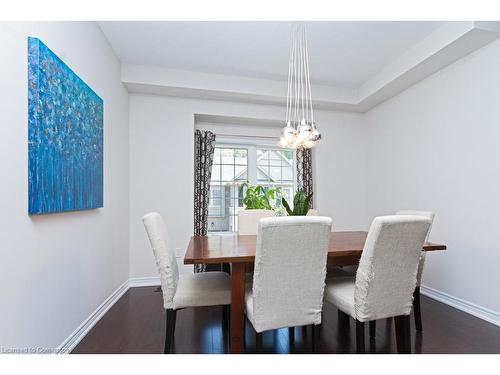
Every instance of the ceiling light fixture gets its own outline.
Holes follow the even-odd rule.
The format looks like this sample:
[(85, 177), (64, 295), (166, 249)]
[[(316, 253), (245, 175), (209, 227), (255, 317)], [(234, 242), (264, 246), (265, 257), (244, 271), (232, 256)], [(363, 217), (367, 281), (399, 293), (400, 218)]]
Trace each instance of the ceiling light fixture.
[(288, 81), (286, 112), (286, 126), (282, 129), (280, 139), (280, 145), (285, 148), (311, 148), (315, 146), (322, 137), (314, 122), (310, 80), (307, 42), (306, 38), (305, 27), (302, 22), (297, 22), (292, 25), (292, 31), (291, 35), (292, 43), (289, 62)]

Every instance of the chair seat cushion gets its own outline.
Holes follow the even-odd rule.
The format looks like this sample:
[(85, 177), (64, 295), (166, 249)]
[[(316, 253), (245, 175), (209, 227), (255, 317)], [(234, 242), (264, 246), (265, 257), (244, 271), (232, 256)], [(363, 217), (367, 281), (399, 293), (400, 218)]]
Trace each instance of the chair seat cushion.
[(357, 266), (345, 266), (341, 267), (337, 266), (329, 266), (327, 270), (327, 278), (336, 277), (343, 277), (352, 278), (356, 276), (357, 268)]
[(340, 310), (354, 318), (355, 318), (355, 305), (354, 301), (355, 281), (355, 277), (341, 277), (337, 278), (333, 277), (327, 278), (325, 289), (325, 300), (334, 305)]
[(176, 293), (173, 299), (173, 309), (188, 307), (223, 305), (227, 305), (231, 303), (231, 282), (230, 275), (224, 272), (201, 272), (203, 273), (188, 274), (180, 276)]

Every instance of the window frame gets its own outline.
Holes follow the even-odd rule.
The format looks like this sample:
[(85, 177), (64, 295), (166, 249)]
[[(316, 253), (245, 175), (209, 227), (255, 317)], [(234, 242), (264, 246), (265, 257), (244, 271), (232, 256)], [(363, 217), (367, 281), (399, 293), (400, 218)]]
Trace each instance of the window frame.
[[(250, 185), (256, 185), (260, 183), (257, 181), (257, 170), (258, 166), (257, 155), (257, 150), (273, 150), (283, 152), (285, 149), (277, 145), (277, 140), (262, 139), (255, 137), (255, 139), (243, 139), (219, 137), (220, 141), (216, 141), (215, 148), (236, 149), (247, 149), (247, 183)], [(296, 153), (291, 150), (293, 155), (292, 164), (292, 195), (296, 192), (297, 188)], [(237, 229), (237, 210), (234, 215), (230, 213), (229, 216), (236, 216), (235, 220), (230, 222), (234, 229)], [(219, 216), (210, 215), (207, 217), (221, 218), (225, 217), (225, 202), (221, 202), (224, 208), (224, 212)], [(211, 231), (208, 233), (235, 233), (235, 231)], [(222, 177), (222, 170), (220, 178), (218, 181), (223, 182)], [(260, 184), (264, 186), (270, 186), (265, 182)], [(236, 204), (240, 203), (238, 198)], [(222, 164), (220, 163), (216, 163), (214, 160), (214, 164)], [(275, 185), (279, 185), (282, 183), (278, 183)], [(280, 166), (282, 169), (283, 165)]]

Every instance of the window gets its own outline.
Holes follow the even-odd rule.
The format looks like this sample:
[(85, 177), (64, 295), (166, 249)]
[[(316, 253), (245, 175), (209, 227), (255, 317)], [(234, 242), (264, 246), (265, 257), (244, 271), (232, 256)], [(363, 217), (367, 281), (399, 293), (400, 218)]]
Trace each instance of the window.
[(267, 187), (280, 188), (281, 194), (287, 201), (291, 202), (295, 189), (295, 163), (294, 152), (290, 150), (284, 150), (276, 147), (260, 145), (232, 145), (218, 144), (215, 149), (211, 181), (208, 221), (208, 232), (233, 232), (238, 230), (237, 216), (239, 209), (243, 209), (243, 198), (245, 193), (244, 182), (253, 185), (258, 184)]
[(208, 222), (208, 231), (237, 231), (237, 210), (243, 206), (243, 184), (248, 181), (248, 150), (244, 148), (215, 147), (210, 190)]
[(210, 189), (210, 193), (209, 208), (208, 215), (214, 217), (223, 217), (225, 210), (224, 199), (225, 201), (224, 194), (224, 190), (222, 186), (212, 184)]
[(257, 149), (257, 182), (259, 185), (268, 186), (274, 188), (280, 188), (282, 196), (290, 203), (293, 198), (294, 190), (294, 162), (293, 151), (289, 150), (265, 149)]

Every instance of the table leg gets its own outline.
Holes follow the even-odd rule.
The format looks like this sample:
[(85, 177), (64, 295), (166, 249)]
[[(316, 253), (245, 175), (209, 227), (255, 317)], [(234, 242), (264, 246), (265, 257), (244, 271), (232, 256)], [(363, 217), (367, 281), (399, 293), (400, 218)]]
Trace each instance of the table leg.
[(244, 353), (244, 323), (245, 325), (244, 310), (245, 282), (245, 263), (232, 263), (231, 273), (232, 287), (231, 312), (230, 316), (231, 322), (231, 327), (230, 331), (231, 341), (230, 345), (231, 353)]

